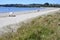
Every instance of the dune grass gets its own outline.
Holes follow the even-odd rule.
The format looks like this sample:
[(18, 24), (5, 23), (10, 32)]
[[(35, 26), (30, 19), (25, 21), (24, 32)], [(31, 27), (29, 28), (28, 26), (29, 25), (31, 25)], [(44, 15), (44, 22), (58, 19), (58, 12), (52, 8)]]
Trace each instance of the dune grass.
[(57, 13), (47, 15), (41, 16), (30, 21), (31, 22), (25, 23), (23, 22), (21, 26), (19, 27), (21, 28), (18, 28), (17, 32), (10, 32), (3, 35), (2, 36), (1, 38), (0, 36), (0, 40), (60, 40), (60, 12), (55, 12)]

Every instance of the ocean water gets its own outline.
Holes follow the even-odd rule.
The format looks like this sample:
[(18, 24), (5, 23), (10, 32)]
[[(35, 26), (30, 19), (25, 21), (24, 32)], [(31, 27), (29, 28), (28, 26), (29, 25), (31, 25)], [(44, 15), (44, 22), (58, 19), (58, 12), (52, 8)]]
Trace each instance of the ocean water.
[(5, 12), (12, 12), (23, 11), (35, 10), (44, 10), (46, 8), (24, 8), (12, 7), (0, 7), (0, 13)]

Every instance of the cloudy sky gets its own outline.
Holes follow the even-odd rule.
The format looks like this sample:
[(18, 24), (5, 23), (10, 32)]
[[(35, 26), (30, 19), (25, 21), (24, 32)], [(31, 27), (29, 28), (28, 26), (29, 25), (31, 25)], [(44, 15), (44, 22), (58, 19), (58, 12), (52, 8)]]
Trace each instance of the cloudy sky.
[(0, 4), (30, 4), (35, 3), (42, 4), (46, 2), (53, 4), (60, 4), (60, 0), (0, 0)]

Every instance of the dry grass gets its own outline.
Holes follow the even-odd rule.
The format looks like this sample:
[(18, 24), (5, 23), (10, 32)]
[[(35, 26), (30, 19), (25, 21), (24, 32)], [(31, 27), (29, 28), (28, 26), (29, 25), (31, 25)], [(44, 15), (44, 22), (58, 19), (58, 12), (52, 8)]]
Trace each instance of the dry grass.
[(5, 34), (4, 36), (3, 34), (1, 38), (0, 36), (0, 40), (60, 40), (60, 12), (56, 12), (55, 14), (50, 14), (46, 16), (41, 16), (32, 20), (31, 22), (27, 23), (22, 23), (21, 27), (19, 28), (18, 28), (17, 32), (13, 33), (15, 32), (11, 32), (10, 34), (10, 32)]

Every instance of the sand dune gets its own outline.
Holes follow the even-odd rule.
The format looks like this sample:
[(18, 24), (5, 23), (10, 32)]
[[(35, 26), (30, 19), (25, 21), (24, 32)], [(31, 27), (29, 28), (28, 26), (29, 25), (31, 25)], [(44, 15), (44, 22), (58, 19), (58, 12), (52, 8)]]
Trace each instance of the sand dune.
[[(26, 14), (21, 14), (23, 15), (20, 14), (20, 15), (16, 15), (16, 17), (7, 17), (9, 16), (5, 17), (1, 17), (0, 20), (0, 31), (2, 31), (2, 28), (6, 26), (11, 24), (15, 24), (29, 19), (39, 16), (44, 14), (48, 14), (50, 12), (58, 11), (59, 9), (60, 8), (57, 8), (48, 10), (40, 11), (36, 11), (32, 12), (34, 11), (30, 12), (26, 12)], [(19, 13), (21, 12), (17, 13), (19, 14)]]

